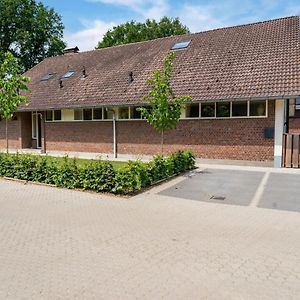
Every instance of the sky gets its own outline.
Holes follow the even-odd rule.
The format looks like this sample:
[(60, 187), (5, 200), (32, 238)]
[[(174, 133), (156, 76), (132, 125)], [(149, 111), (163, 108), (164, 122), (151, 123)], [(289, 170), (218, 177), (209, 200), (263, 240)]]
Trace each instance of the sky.
[(147, 18), (159, 20), (162, 16), (175, 17), (179, 17), (182, 23), (188, 26), (191, 32), (196, 32), (223, 27), (249, 23), (293, 15), (300, 15), (300, 0), (245, 0), (241, 1), (235, 0), (225, 0), (221, 1), (211, 0), (203, 1), (205, 0), (146, 0), (39, 0), (44, 4), (52, 8), (61, 15), (65, 26), (64, 39), (69, 47), (78, 46), (81, 52), (94, 49), (107, 31), (117, 25), (131, 20), (144, 22)]

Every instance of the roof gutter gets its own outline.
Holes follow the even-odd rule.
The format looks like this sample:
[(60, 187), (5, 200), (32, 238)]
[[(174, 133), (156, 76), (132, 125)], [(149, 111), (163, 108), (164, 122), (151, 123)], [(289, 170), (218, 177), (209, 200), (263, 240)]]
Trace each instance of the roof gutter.
[[(76, 105), (55, 107), (48, 106), (50, 107), (38, 107), (34, 109), (30, 109), (22, 108), (17, 110), (17, 112), (25, 112), (44, 111), (49, 110), (72, 109), (80, 109), (84, 108), (89, 109), (94, 108), (111, 107), (116, 107), (127, 106), (131, 107), (136, 106), (142, 106), (148, 104), (145, 102), (136, 102), (132, 103), (113, 103), (109, 104), (89, 105), (84, 106), (80, 105)], [(282, 99), (284, 100), (289, 99), (300, 98), (300, 93), (297, 95), (284, 95), (264, 97), (265, 96), (257, 97), (249, 97), (233, 98), (211, 99), (195, 100), (191, 101), (194, 103), (217, 102), (240, 101), (250, 101), (271, 100), (275, 100)]]

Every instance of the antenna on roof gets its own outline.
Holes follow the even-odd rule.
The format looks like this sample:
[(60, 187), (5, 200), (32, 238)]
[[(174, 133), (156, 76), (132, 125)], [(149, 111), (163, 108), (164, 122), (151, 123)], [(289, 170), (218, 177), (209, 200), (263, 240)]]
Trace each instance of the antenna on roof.
[(133, 74), (133, 72), (129, 72), (128, 82), (131, 83), (134, 81)]

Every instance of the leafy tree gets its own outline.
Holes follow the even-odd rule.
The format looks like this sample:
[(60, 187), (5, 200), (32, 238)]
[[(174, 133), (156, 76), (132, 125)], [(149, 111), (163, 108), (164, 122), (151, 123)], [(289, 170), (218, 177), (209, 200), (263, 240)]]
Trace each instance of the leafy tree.
[(98, 48), (104, 48), (122, 44), (126, 44), (136, 42), (157, 39), (155, 38), (159, 38), (177, 35), (189, 33), (189, 29), (181, 23), (178, 18), (173, 19), (168, 17), (164, 17), (158, 22), (151, 20), (147, 19), (145, 23), (136, 22), (134, 21), (128, 22), (114, 27), (105, 34), (102, 40), (98, 44)]
[(138, 108), (142, 115), (152, 127), (161, 133), (161, 150), (163, 154), (164, 134), (167, 130), (175, 129), (178, 121), (181, 115), (181, 107), (186, 102), (191, 101), (191, 97), (187, 96), (176, 97), (174, 92), (171, 87), (171, 82), (173, 63), (175, 56), (175, 52), (171, 52), (165, 58), (163, 66), (164, 66), (163, 71), (159, 70), (154, 70), (151, 78), (147, 80), (151, 87), (147, 95), (143, 97), (143, 101), (148, 103), (150, 107), (142, 107)]
[(6, 120), (6, 150), (8, 153), (8, 121), (12, 118), (13, 114), (16, 110), (20, 104), (27, 101), (27, 97), (20, 95), (20, 90), (28, 90), (26, 83), (29, 83), (29, 78), (20, 75), (21, 70), (17, 58), (13, 56), (13, 54), (9, 52), (5, 53), (3, 62), (0, 65), (0, 117)]
[(60, 16), (53, 10), (34, 0), (0, 0), (0, 62), (3, 60), (4, 54), (8, 51), (12, 52), (16, 57), (20, 58), (21, 71), (27, 70), (47, 57), (62, 54), (65, 44), (62, 40), (64, 27)]

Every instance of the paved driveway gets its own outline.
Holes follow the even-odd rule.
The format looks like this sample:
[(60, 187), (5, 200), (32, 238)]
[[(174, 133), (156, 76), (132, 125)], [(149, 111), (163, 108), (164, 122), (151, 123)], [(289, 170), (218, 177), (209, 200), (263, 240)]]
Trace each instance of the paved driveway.
[[(131, 199), (118, 198), (0, 180), (0, 299), (186, 299), (281, 299), (299, 299), (300, 291), (300, 214), (296, 212), (242, 205), (224, 205), (202, 201), (194, 201), (158, 194), (186, 179), (180, 177), (168, 183)], [(251, 184), (261, 179), (254, 175)]]

